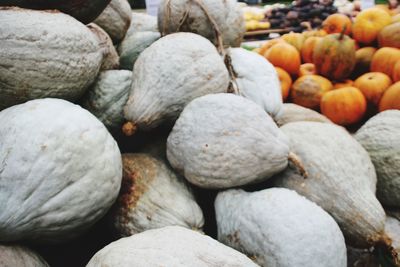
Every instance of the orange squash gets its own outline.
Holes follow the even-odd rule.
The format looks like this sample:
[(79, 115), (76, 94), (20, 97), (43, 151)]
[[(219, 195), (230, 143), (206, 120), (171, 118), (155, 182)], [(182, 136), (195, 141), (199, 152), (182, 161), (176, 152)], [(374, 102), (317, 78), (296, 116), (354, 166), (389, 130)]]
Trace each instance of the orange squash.
[(400, 60), (398, 60), (395, 64), (393, 69), (392, 78), (394, 82), (396, 82), (400, 81)]
[(352, 30), (352, 23), (349, 17), (348, 16), (341, 14), (337, 13), (329, 16), (324, 20), (322, 26), (325, 31), (329, 34), (336, 33), (341, 33), (344, 29), (344, 34), (349, 35), (351, 34)]
[(371, 62), (371, 68), (370, 68), (372, 72), (382, 72), (388, 75), (388, 76), (392, 76), (393, 72), (394, 66), (400, 59), (400, 49), (388, 47), (384, 47), (377, 50), (374, 55)]
[(306, 31), (302, 33), (305, 37), (307, 39), (311, 37), (323, 37), (327, 35), (327, 32), (325, 30), (321, 29), (319, 30), (312, 30)]
[(261, 46), (259, 51), (258, 53), (263, 56), (265, 55), (266, 51), (274, 45), (278, 43), (280, 43), (285, 42), (285, 41), (279, 38), (275, 38), (277, 39), (273, 39), (266, 42)]
[(388, 88), (383, 95), (380, 101), (379, 106), (379, 110), (380, 112), (385, 110), (392, 109), (400, 109), (400, 82), (397, 82)]
[(297, 74), (301, 63), (300, 54), (297, 49), (293, 46), (285, 42), (281, 42), (274, 45), (265, 52), (265, 58), (275, 66), (280, 67), (286, 71), (290, 74), (295, 75)]
[(317, 75), (306, 75), (298, 78), (294, 83), (292, 87), (291, 94), (292, 102), (301, 106), (313, 109), (319, 109), (320, 101), (325, 92), (331, 91), (333, 87), (331, 82), (327, 79), (321, 76)]
[(333, 85), (333, 89), (337, 89), (345, 87), (352, 87), (354, 83), (355, 82), (349, 79), (346, 80), (341, 82), (336, 83)]
[(355, 66), (356, 61), (355, 54), (355, 44), (354, 40), (347, 36), (342, 33), (340, 34), (331, 34), (324, 37), (316, 44), (315, 49), (313, 55), (313, 61), (319, 74), (334, 80), (342, 80), (347, 78), (352, 72)]
[(301, 77), (299, 76), (309, 75), (313, 75), (317, 74), (316, 71), (315, 65), (311, 63), (305, 63), (301, 65), (300, 66), (298, 76)]
[(301, 50), (301, 56), (303, 60), (304, 63), (312, 63), (313, 59), (313, 55), (314, 49), (316, 45), (322, 38), (320, 37), (310, 37), (306, 39)]
[(380, 31), (378, 35), (378, 39), (379, 47), (391, 47), (400, 48), (400, 22), (398, 22), (386, 26)]
[(388, 13), (383, 10), (379, 8), (369, 8), (361, 12), (356, 16), (355, 21), (353, 25), (352, 32), (353, 37), (357, 42), (365, 44), (370, 44), (375, 41), (380, 30), (391, 23), (391, 17)]
[(355, 80), (354, 85), (357, 88), (363, 93), (367, 100), (367, 101), (376, 106), (378, 106), (380, 100), (382, 96), (386, 89), (388, 89), (392, 82), (389, 76), (383, 73), (379, 72), (370, 72), (361, 76)]
[(400, 14), (395, 14), (397, 15), (393, 15), (392, 18), (392, 23), (395, 23), (400, 22)]
[(345, 126), (353, 124), (359, 122), (364, 116), (366, 112), (367, 108), (367, 102), (364, 96), (358, 88), (352, 87), (346, 87), (330, 91), (324, 94), (321, 100), (321, 112), (332, 121), (337, 124)]
[(304, 35), (300, 33), (290, 32), (290, 33), (282, 35), (282, 37), (281, 38), (288, 43), (292, 45), (299, 51), (301, 51), (301, 49), (305, 40), (306, 39)]
[(356, 73), (357, 71), (358, 76), (367, 72), (369, 72), (372, 59), (373, 56), (377, 50), (376, 48), (372, 47), (365, 47), (358, 49), (356, 52), (356, 66), (354, 69)]
[(291, 77), (286, 71), (279, 67), (275, 67), (276, 72), (277, 70), (278, 77), (280, 81), (282, 94), (282, 100), (285, 102), (287, 99), (288, 98), (290, 89), (292, 85), (292, 81)]

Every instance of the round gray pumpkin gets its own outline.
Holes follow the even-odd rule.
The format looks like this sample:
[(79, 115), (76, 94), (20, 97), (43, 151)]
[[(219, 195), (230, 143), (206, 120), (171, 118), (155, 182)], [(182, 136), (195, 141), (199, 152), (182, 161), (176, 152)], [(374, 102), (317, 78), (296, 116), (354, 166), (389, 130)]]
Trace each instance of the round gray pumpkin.
[(386, 242), (387, 238), (384, 232), (385, 213), (381, 205), (375, 197), (376, 179), (375, 169), (365, 149), (342, 127), (332, 124), (316, 122), (294, 122), (285, 125), (280, 128), (290, 139), (291, 148), (301, 159), (308, 176), (305, 180), (291, 169), (287, 169), (276, 177), (276, 186), (292, 189), (305, 196), (323, 208), (332, 215), (340, 226), (349, 244), (358, 247), (366, 247), (371, 246), (378, 242)]
[(235, 77), (234, 82), (237, 86), (238, 94), (247, 98), (253, 101), (262, 107), (270, 116), (275, 117), (280, 113), (282, 106), (282, 99), (281, 86), (275, 68), (263, 57), (254, 52), (248, 51), (242, 48), (231, 48), (228, 52)]
[(356, 138), (368, 152), (376, 169), (378, 178), (377, 193), (378, 199), (385, 205), (396, 207), (400, 207), (400, 123), (400, 110), (387, 110), (376, 115), (369, 120), (359, 129), (355, 135)]
[(93, 85), (81, 101), (83, 107), (87, 109), (99, 119), (108, 129), (113, 130), (120, 129), (124, 121), (123, 108), (128, 99), (128, 95), (132, 80), (132, 72), (127, 70), (110, 70), (101, 72)]
[(287, 138), (279, 129), (268, 114), (257, 104), (245, 98), (231, 94), (210, 94), (196, 99), (188, 104), (176, 122), (168, 138), (167, 145), (167, 156), (172, 167), (192, 183), (198, 186), (208, 188), (227, 188), (262, 181), (285, 169), (288, 163), (289, 147)]
[(166, 34), (177, 32), (192, 32), (203, 36), (211, 41), (218, 46), (218, 41), (216, 37), (216, 26), (220, 33), (224, 45), (228, 46), (237, 47), (241, 44), (245, 31), (245, 25), (241, 7), (238, 4), (236, 0), (161, 0), (158, 11), (158, 27), (161, 33)]
[(0, 36), (0, 110), (33, 99), (48, 97), (60, 98), (70, 100), (75, 100), (82, 96), (85, 91), (95, 79), (101, 66), (102, 53), (95, 36), (86, 26), (73, 18), (57, 11), (39, 11), (14, 8), (0, 8), (0, 23), (1, 27)]
[(222, 59), (213, 45), (206, 39), (198, 35), (190, 33), (176, 33), (164, 37), (155, 42), (141, 53), (135, 64), (133, 72), (133, 82), (128, 101), (125, 108), (125, 118), (129, 121), (133, 123), (135, 127), (144, 130), (148, 130), (156, 127), (165, 121), (172, 120), (176, 120), (185, 105), (197, 97), (213, 93), (227, 92), (229, 82), (229, 76)]
[(242, 190), (230, 190), (219, 193), (215, 201), (216, 217), (218, 229), (218, 240), (248, 255), (258, 264), (265, 267), (273, 266), (288, 267), (298, 266), (317, 267), (347, 267), (346, 247), (343, 235), (334, 219), (321, 208), (314, 203), (292, 191), (284, 188), (272, 188), (249, 194)]
[(119, 267), (156, 267), (163, 266), (186, 267), (190, 266), (203, 267), (256, 267), (257, 265), (244, 255), (237, 251), (228, 247), (209, 237), (200, 233), (178, 226), (170, 226), (159, 229), (150, 230), (128, 237), (120, 239), (110, 244), (95, 254), (86, 267), (96, 267), (100, 266)]
[(96, 35), (94, 36), (96, 36), (100, 46), (103, 56), (102, 64), (100, 70), (105, 70), (118, 69), (119, 67), (119, 56), (115, 48), (109, 35), (100, 27), (94, 23), (91, 23), (86, 26)]
[(94, 22), (107, 32), (115, 44), (119, 43), (124, 37), (130, 25), (131, 21), (132, 13), (130, 5), (127, 0), (112, 0), (109, 4), (104, 10), (94, 21)]
[(159, 32), (158, 30), (157, 21), (157, 17), (149, 15), (145, 13), (136, 12), (132, 12), (132, 15), (131, 22), (125, 37), (126, 38), (135, 33), (144, 31)]
[(114, 206), (110, 216), (113, 226), (121, 236), (128, 236), (152, 229), (175, 225), (199, 230), (203, 227), (204, 221), (202, 211), (196, 202), (192, 193), (182, 178), (177, 177), (169, 167), (161, 161), (147, 154), (123, 154), (122, 158), (123, 162), (123, 177), (122, 184), (119, 196)]
[(7, 267), (47, 267), (49, 266), (45, 260), (38, 254), (30, 249), (29, 248), (17, 245), (0, 245), (0, 266)]
[(35, 242), (61, 242), (75, 237), (87, 229), (105, 214), (117, 197), (122, 179), (122, 168), (121, 157), (117, 144), (102, 123), (86, 110), (78, 106), (63, 100), (55, 99), (39, 99), (11, 107), (0, 112), (0, 132), (0, 241), (31, 240)]
[(321, 114), (311, 109), (306, 108), (292, 103), (284, 103), (282, 107), (282, 109), (279, 115), (274, 118), (274, 119), (279, 126), (282, 126), (291, 122), (304, 121), (311, 121), (327, 123), (332, 123), (328, 118)]
[(143, 32), (138, 32), (125, 37), (118, 47), (118, 52), (120, 56), (120, 63), (121, 69), (133, 70), (133, 67), (137, 59), (142, 52), (153, 43), (160, 38), (160, 33), (156, 32), (145, 31)]

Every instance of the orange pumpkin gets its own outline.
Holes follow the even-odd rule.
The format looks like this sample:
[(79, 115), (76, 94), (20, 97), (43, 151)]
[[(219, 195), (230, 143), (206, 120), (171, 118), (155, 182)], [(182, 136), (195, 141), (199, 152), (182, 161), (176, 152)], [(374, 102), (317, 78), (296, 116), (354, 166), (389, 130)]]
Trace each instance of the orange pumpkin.
[(328, 92), (328, 91), (332, 90), (332, 83), (327, 79), (321, 76), (317, 75), (306, 75), (298, 78), (294, 83), (292, 87), (291, 94), (292, 102), (301, 106), (313, 109), (319, 109), (320, 101), (324, 93)]
[(349, 17), (345, 15), (337, 13), (329, 16), (325, 19), (322, 25), (323, 29), (329, 34), (336, 33), (341, 33), (344, 29), (344, 34), (349, 35), (351, 34), (352, 30), (352, 23)]
[(365, 44), (370, 44), (376, 39), (379, 32), (382, 28), (391, 23), (391, 16), (385, 11), (378, 8), (369, 8), (361, 12), (356, 16), (355, 21), (353, 25), (352, 32), (353, 37), (357, 42)]
[(305, 37), (307, 39), (311, 37), (323, 37), (327, 35), (327, 32), (325, 30), (321, 29), (319, 30), (312, 30), (306, 31), (302, 33)]
[(337, 124), (345, 126), (353, 124), (359, 122), (364, 116), (366, 112), (367, 108), (367, 102), (364, 96), (358, 88), (352, 87), (345, 87), (339, 89), (330, 91), (324, 94), (321, 100), (321, 112), (332, 121)]
[(393, 74), (394, 65), (400, 60), (400, 49), (388, 47), (384, 47), (377, 50), (374, 55), (371, 62), (371, 71), (374, 72), (382, 72), (390, 76)]
[(400, 22), (398, 22), (386, 26), (380, 31), (378, 35), (378, 39), (379, 47), (391, 47), (400, 48)]
[(392, 82), (389, 76), (383, 73), (379, 72), (370, 72), (361, 76), (355, 80), (354, 85), (357, 88), (363, 93), (367, 100), (369, 102), (376, 106), (378, 106), (380, 100), (382, 96), (386, 89), (388, 89)]
[(397, 82), (388, 88), (383, 95), (380, 101), (379, 106), (379, 110), (380, 112), (385, 110), (392, 109), (400, 109), (400, 82)]
[(396, 62), (393, 69), (392, 78), (394, 82), (400, 81), (400, 60)]
[(301, 65), (300, 66), (298, 76), (301, 77), (299, 76), (309, 75), (313, 75), (317, 74), (316, 71), (315, 65), (311, 63), (306, 63)]
[(376, 8), (380, 9), (384, 11), (388, 14), (391, 15), (390, 10), (388, 5), (384, 4), (378, 4), (373, 7)]
[(313, 60), (313, 55), (314, 49), (316, 45), (322, 38), (320, 37), (308, 37), (310, 38), (306, 39), (301, 50), (301, 56), (303, 60), (304, 63), (311, 63)]
[(372, 59), (373, 56), (377, 49), (373, 47), (365, 47), (358, 49), (356, 52), (356, 67), (353, 69), (357, 72), (358, 76), (367, 72), (369, 72)]
[(279, 38), (275, 38), (277, 39), (273, 39), (266, 42), (260, 47), (259, 54), (263, 56), (265, 55), (266, 51), (274, 45), (278, 43), (285, 42), (285, 41)]
[(301, 51), (301, 49), (306, 38), (305, 37), (305, 36), (300, 33), (298, 33), (290, 32), (290, 33), (282, 35), (282, 37), (281, 38), (288, 43), (292, 45), (299, 51)]
[(292, 84), (292, 80), (290, 76), (286, 71), (281, 68), (277, 67), (275, 67), (275, 69), (277, 72), (278, 77), (280, 81), (282, 94), (282, 100), (285, 101), (286, 101), (289, 95), (289, 92)]
[(324, 76), (334, 80), (342, 80), (347, 78), (352, 72), (355, 66), (356, 61), (355, 54), (355, 44), (354, 40), (347, 36), (343, 34), (331, 34), (324, 37), (316, 44), (315, 49), (313, 55), (313, 62), (315, 65), (318, 73)]
[(265, 58), (275, 66), (280, 67), (286, 71), (290, 74), (295, 75), (297, 74), (301, 63), (300, 55), (297, 49), (293, 46), (285, 42), (281, 42), (274, 45), (265, 52)]
[(354, 83), (352, 80), (348, 79), (342, 82), (335, 83), (333, 86), (333, 89), (337, 89), (345, 87), (352, 87)]

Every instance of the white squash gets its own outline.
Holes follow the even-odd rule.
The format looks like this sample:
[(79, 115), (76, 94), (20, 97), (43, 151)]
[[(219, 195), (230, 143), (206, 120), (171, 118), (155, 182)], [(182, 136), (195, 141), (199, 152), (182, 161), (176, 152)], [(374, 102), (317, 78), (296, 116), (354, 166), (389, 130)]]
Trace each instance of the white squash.
[(302, 121), (286, 124), (280, 128), (290, 139), (291, 148), (301, 159), (308, 176), (305, 180), (290, 168), (287, 169), (276, 177), (276, 186), (292, 189), (305, 196), (329, 212), (342, 229), (348, 243), (356, 247), (368, 247), (380, 242), (389, 244), (387, 237), (384, 232), (385, 213), (381, 205), (375, 197), (376, 179), (375, 169), (365, 149), (343, 128), (334, 124)]
[(0, 245), (0, 266), (5, 267), (47, 267), (49, 266), (45, 260), (38, 254), (30, 249), (29, 248), (17, 245)]
[(234, 72), (235, 78), (233, 82), (237, 85), (238, 94), (247, 98), (259, 104), (270, 116), (275, 117), (280, 113), (282, 106), (282, 99), (281, 86), (275, 68), (265, 58), (256, 53), (240, 48), (231, 48), (228, 52)]
[(107, 32), (112, 39), (115, 44), (119, 43), (124, 37), (129, 27), (131, 22), (132, 14), (131, 8), (129, 2), (126, 0), (111, 0), (110, 4), (106, 7), (102, 13), (93, 21)]
[(378, 199), (385, 205), (400, 208), (400, 131), (400, 110), (387, 110), (376, 115), (369, 120), (359, 129), (355, 135), (355, 137), (363, 146), (368, 152), (376, 169), (378, 178), (377, 193)]
[(311, 121), (327, 123), (332, 123), (328, 118), (321, 114), (311, 109), (306, 108), (296, 104), (290, 103), (284, 103), (282, 107), (282, 109), (279, 115), (274, 118), (274, 119), (279, 126), (282, 126), (286, 124), (291, 122), (302, 121)]
[(73, 18), (57, 11), (39, 11), (15, 8), (0, 8), (0, 23), (1, 27), (0, 38), (0, 110), (33, 99), (48, 97), (60, 98), (70, 100), (77, 100), (85, 91), (95, 79), (101, 66), (102, 53), (95, 36), (86, 26)]
[(136, 12), (132, 12), (132, 15), (131, 22), (125, 37), (126, 38), (135, 33), (144, 31), (159, 32), (158, 30), (157, 21), (157, 17), (149, 15), (145, 13)]
[(102, 64), (100, 70), (105, 70), (118, 69), (119, 67), (119, 56), (115, 48), (109, 35), (100, 27), (94, 23), (91, 23), (86, 26), (96, 35), (94, 36), (96, 36), (102, 51), (103, 57)]
[(132, 72), (125, 70), (110, 70), (101, 72), (93, 85), (81, 101), (83, 107), (87, 109), (99, 119), (108, 129), (113, 130), (120, 129), (124, 121), (123, 108), (128, 99), (128, 95), (132, 80)]
[(122, 177), (122, 168), (121, 157), (117, 144), (102, 123), (86, 110), (69, 102), (58, 99), (39, 99), (11, 107), (0, 112), (0, 134), (0, 241), (31, 240), (37, 242), (61, 242), (75, 237), (84, 231), (104, 215), (115, 200), (118, 194)]
[(125, 118), (133, 124), (134, 128), (138, 128), (144, 130), (148, 130), (156, 127), (166, 120), (176, 120), (185, 105), (195, 98), (208, 94), (226, 92), (229, 84), (229, 76), (222, 59), (213, 45), (206, 39), (198, 35), (191, 33), (176, 33), (164, 37), (155, 42), (141, 53), (135, 64), (133, 72), (133, 82), (128, 101), (125, 108)]
[(194, 99), (184, 110), (175, 124), (167, 140), (167, 157), (172, 167), (192, 183), (198, 186), (206, 188), (226, 188), (263, 181), (285, 169), (288, 164), (289, 151), (288, 140), (265, 111), (258, 105), (250, 100), (231, 94), (212, 94)]
[(277, 266), (284, 267), (304, 266), (311, 267), (347, 267), (346, 247), (343, 235), (333, 218), (321, 208), (314, 203), (290, 190), (282, 188), (272, 188), (249, 194), (242, 190), (230, 190), (219, 193), (215, 201), (216, 215), (218, 230), (218, 240), (250, 256), (258, 264), (263, 267)]
[(128, 236), (152, 229), (175, 225), (185, 227), (191, 229), (202, 229), (204, 222), (202, 211), (196, 202), (192, 193), (181, 177), (177, 177), (163, 162), (147, 154), (123, 154), (123, 178), (120, 193), (111, 213), (111, 220), (114, 227), (121, 236)]
[(226, 246), (207, 236), (191, 230), (177, 226), (170, 226), (159, 229), (151, 230), (125, 238), (120, 239), (110, 244), (95, 254), (86, 267), (96, 267), (100, 266), (117, 267), (158, 267), (162, 266), (185, 267), (191, 266), (196, 267), (256, 267), (257, 265), (244, 255), (237, 251)]
[(237, 47), (241, 44), (245, 31), (244, 17), (242, 13), (242, 9), (238, 4), (236, 0), (161, 0), (158, 11), (158, 27), (161, 33), (168, 34), (178, 32), (192, 32), (203, 36), (211, 41), (218, 46), (218, 41), (216, 37), (216, 29), (217, 27), (225, 46)]

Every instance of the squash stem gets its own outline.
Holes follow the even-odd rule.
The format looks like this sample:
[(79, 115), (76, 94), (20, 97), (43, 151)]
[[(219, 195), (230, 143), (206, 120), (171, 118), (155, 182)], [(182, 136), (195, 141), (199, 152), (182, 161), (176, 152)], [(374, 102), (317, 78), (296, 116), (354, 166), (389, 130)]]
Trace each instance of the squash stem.
[(135, 134), (137, 130), (137, 127), (135, 123), (131, 122), (126, 122), (122, 127), (122, 132), (127, 136), (131, 136)]
[(304, 167), (304, 166), (300, 159), (295, 153), (291, 152), (289, 152), (288, 160), (293, 164), (304, 178), (307, 178), (308, 176), (308, 174)]

